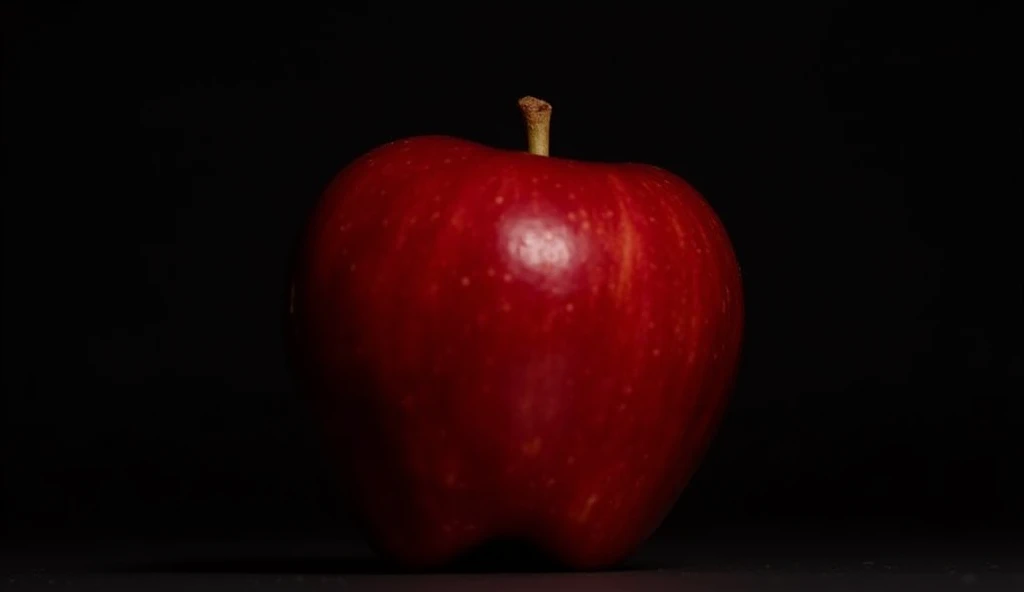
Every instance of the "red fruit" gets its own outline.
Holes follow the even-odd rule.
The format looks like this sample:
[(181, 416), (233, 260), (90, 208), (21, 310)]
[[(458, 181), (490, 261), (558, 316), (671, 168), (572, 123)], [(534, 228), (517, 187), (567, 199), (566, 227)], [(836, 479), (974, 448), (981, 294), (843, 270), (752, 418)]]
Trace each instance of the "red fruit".
[(521, 101), (530, 131), (530, 153), (496, 149), (450, 137), (415, 137), (380, 146), (346, 167), (326, 189), (308, 227), (292, 289), (291, 319), (302, 379), (315, 398), (339, 460), (338, 470), (375, 549), (407, 566), (436, 566), (487, 540), (505, 536), (527, 540), (573, 569), (607, 567), (625, 558), (658, 526), (698, 465), (725, 408), (737, 366), (744, 317), (740, 271), (724, 227), (704, 199), (680, 177), (649, 165), (588, 163), (546, 156), (549, 104), (529, 98)]

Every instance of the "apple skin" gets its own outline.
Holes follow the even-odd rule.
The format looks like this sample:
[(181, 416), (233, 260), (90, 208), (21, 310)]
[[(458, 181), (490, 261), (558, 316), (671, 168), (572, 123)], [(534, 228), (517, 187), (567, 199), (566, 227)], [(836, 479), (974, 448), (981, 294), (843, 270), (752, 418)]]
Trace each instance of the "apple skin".
[(338, 460), (339, 477), (374, 549), (402, 565), (423, 568), (441, 566), (481, 543), (497, 538), (524, 539), (569, 569), (607, 568), (627, 558), (659, 525), (697, 467), (725, 410), (737, 368), (744, 315), (740, 270), (727, 233), (707, 202), (683, 179), (653, 166), (583, 162), (498, 149), (451, 137), (423, 136), (393, 142), (371, 151), (342, 170), (323, 193), (304, 236), (291, 289), (289, 318), (300, 379), (313, 398)]

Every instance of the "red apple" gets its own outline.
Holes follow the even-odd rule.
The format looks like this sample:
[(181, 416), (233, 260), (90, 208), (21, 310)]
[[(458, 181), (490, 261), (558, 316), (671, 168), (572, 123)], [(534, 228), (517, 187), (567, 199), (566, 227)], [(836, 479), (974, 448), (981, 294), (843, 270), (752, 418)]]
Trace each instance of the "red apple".
[(683, 179), (654, 166), (583, 162), (547, 156), (549, 104), (529, 97), (520, 101), (529, 128), (530, 153), (496, 149), (461, 139), (434, 136), (405, 139), (374, 149), (342, 170), (325, 191), (307, 229), (292, 287), (290, 315), (303, 381), (315, 398), (340, 462), (337, 469), (376, 550), (406, 566), (435, 567), (494, 537), (526, 540), (569, 568), (602, 568), (626, 558), (659, 525), (699, 463), (725, 408), (737, 366), (744, 317), (740, 273), (727, 233), (707, 202)]

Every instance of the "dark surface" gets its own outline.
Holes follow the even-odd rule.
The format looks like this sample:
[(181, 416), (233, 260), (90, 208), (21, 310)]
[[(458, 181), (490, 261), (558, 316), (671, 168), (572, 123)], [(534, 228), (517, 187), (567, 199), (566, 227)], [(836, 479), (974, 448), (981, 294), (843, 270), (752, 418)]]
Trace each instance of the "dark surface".
[(1024, 587), (1024, 545), (988, 537), (970, 541), (876, 537), (843, 540), (807, 537), (779, 540), (770, 533), (744, 532), (708, 539), (651, 543), (625, 565), (605, 572), (569, 573), (529, 564), (511, 570), (476, 562), (434, 573), (399, 573), (373, 557), (368, 550), (356, 544), (318, 543), (235, 544), (182, 542), (174, 545), (94, 543), (87, 547), (29, 548), (3, 554), (4, 590), (63, 589), (100, 590), (239, 590), (246, 589), (301, 590), (339, 589), (368, 590), (589, 590), (600, 592), (615, 590), (691, 590), (696, 591), (811, 590), (959, 590), (1012, 591)]
[[(449, 10), (433, 2), (414, 9), (388, 3), (281, 3), (219, 11), (207, 4), (2, 2), (0, 40), (3, 44), (0, 137), (3, 242), (0, 526), (6, 539), (63, 542), (126, 537), (157, 541), (305, 538), (346, 531), (349, 524), (337, 504), (334, 476), (288, 374), (281, 337), (289, 256), (304, 219), (327, 181), (348, 161), (380, 143), (421, 132), (451, 134), (501, 147), (523, 149), (525, 138), (514, 100), (531, 93), (554, 103), (552, 150), (557, 157), (651, 162), (680, 174), (706, 195), (733, 237), (744, 274), (749, 320), (736, 396), (711, 451), (661, 533), (669, 542), (698, 527), (746, 528), (759, 521), (817, 525), (834, 534), (861, 523), (958, 533), (960, 549), (972, 546), (971, 529), (1024, 527), (1022, 406), (1024, 387), (1024, 273), (1019, 215), (1019, 98), (1010, 7), (823, 1), (779, 3), (688, 2), (659, 13), (630, 3), (578, 12), (531, 4)], [(694, 582), (723, 577), (740, 589), (762, 575), (717, 576), (697, 569)], [(206, 574), (195, 581), (241, 583), (246, 579)]]

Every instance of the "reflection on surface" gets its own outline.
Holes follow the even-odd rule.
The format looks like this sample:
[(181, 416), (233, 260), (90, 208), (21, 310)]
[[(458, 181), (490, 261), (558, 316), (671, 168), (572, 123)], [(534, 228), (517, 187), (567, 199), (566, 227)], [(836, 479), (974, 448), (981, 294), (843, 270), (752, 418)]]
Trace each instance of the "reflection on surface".
[(120, 574), (116, 576), (92, 573), (69, 574), (38, 572), (10, 577), (4, 576), (7, 590), (49, 590), (69, 588), (88, 591), (189, 590), (264, 590), (429, 591), (560, 592), (564, 591), (597, 592), (625, 591), (752, 592), (784, 591), (817, 592), (868, 590), (879, 592), (903, 592), (907, 590), (971, 590), (977, 592), (1019, 590), (1024, 577), (1010, 574), (982, 575), (941, 574), (819, 573), (785, 574), (741, 573), (692, 573), (678, 570), (626, 573), (442, 575), (390, 575), (386, 576), (294, 574), (265, 574), (255, 575), (243, 573), (206, 574), (184, 573)]
[(846, 590), (898, 591), (915, 590), (963, 590), (982, 591), (1024, 590), (1024, 558), (1017, 541), (972, 540), (968, 543), (924, 543), (915, 539), (848, 541), (781, 542), (775, 532), (763, 539), (746, 532), (746, 539), (733, 533), (727, 541), (701, 537), (680, 544), (652, 542), (615, 571), (588, 573), (560, 572), (506, 547), (494, 549), (497, 565), (476, 556), (467, 564), (429, 572), (399, 570), (374, 555), (359, 541), (221, 542), (191, 542), (115, 545), (96, 543), (14, 548), (0, 554), (0, 587), (4, 590), (48, 590), (63, 589), (135, 592), (141, 590), (376, 590), (478, 590), (542, 592), (568, 590), (595, 592), (632, 590), (741, 591), (785, 590), (815, 592)]

